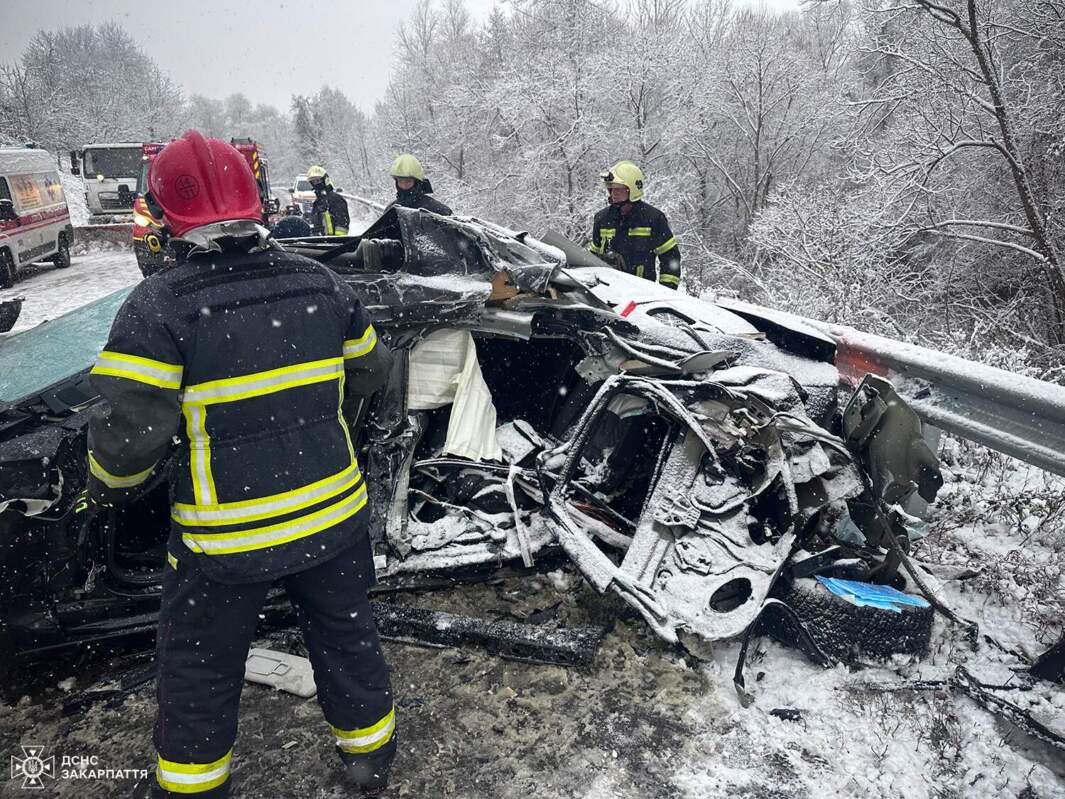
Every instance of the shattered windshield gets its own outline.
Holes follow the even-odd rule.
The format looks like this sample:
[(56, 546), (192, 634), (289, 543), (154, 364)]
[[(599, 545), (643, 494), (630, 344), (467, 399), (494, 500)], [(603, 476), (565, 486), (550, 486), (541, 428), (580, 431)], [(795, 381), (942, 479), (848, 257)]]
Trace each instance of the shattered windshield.
[(0, 341), (0, 402), (9, 403), (28, 397), (61, 380), (89, 367), (103, 347), (118, 309), (131, 291), (131, 287), (122, 289), (25, 332)]

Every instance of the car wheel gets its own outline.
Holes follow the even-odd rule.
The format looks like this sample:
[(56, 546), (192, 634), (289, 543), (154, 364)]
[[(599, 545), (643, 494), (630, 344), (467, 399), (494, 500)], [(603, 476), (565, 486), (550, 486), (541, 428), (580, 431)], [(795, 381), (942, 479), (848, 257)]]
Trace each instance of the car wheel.
[(901, 606), (900, 612), (873, 607), (859, 607), (836, 595), (811, 577), (790, 581), (782, 579), (774, 590), (774, 596), (794, 611), (796, 619), (787, 618), (787, 614), (773, 613), (767, 621), (767, 632), (788, 645), (800, 645), (802, 641), (795, 620), (802, 623), (813, 642), (826, 655), (843, 662), (858, 662), (865, 658), (884, 659), (897, 654), (919, 654), (926, 651), (930, 641), (934, 611), (932, 607)]
[(51, 258), (56, 267), (61, 269), (70, 267), (72, 263), (71, 258), (69, 244), (65, 236), (61, 234), (58, 240), (58, 252)]
[(0, 254), (0, 288), (9, 288), (13, 286), (17, 277), (17, 268), (15, 265), (13, 257), (9, 251), (3, 250)]

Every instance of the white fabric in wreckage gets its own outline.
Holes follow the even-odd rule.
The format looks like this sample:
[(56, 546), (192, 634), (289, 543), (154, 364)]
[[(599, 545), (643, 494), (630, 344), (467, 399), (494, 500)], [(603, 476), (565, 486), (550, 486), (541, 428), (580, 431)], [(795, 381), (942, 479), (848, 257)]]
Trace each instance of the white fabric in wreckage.
[(496, 433), (497, 413), (491, 394), (482, 374), (473, 337), (468, 330), (439, 330), (428, 335), (413, 347), (410, 357), (408, 392), (408, 409), (413, 410), (433, 410), (452, 403), (452, 408), (443, 453), (473, 460), (502, 460), (502, 452)]

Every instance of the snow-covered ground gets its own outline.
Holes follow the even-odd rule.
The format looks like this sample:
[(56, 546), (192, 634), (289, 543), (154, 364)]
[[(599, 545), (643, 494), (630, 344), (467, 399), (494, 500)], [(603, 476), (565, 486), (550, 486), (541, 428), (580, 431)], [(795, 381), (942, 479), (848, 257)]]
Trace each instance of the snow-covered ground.
[(49, 264), (36, 264), (21, 268), (19, 281), (12, 288), (0, 291), (0, 300), (24, 297), (21, 315), (11, 333), (28, 329), (114, 291), (142, 280), (132, 250), (115, 250), (73, 256), (71, 268), (60, 270)]

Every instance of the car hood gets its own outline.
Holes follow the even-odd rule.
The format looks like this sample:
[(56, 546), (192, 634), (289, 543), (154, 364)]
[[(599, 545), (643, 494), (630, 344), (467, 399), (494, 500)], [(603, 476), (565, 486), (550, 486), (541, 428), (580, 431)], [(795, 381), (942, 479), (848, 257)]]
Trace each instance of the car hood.
[(0, 409), (40, 392), (45, 388), (88, 368), (105, 346), (115, 315), (133, 287), (126, 287), (25, 331), (0, 340)]

